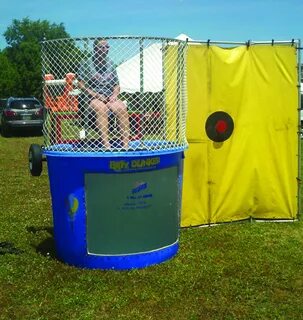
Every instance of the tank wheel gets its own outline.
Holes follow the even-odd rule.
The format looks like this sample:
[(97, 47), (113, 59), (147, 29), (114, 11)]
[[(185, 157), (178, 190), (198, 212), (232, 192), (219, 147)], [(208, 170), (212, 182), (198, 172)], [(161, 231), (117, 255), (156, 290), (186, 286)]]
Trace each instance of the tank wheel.
[(42, 171), (42, 149), (40, 145), (35, 144), (31, 144), (29, 150), (28, 156), (29, 160), (29, 169), (32, 176), (40, 176)]

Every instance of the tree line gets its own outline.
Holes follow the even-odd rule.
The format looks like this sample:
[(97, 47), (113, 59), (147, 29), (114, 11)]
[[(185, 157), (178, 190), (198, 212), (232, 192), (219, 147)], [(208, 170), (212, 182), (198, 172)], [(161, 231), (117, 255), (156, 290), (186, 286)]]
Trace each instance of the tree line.
[(45, 20), (31, 21), (28, 17), (21, 20), (14, 19), (12, 23), (3, 34), (6, 40), (7, 47), (0, 51), (0, 98), (6, 98), (10, 96), (19, 96), (23, 97), (34, 96), (40, 99), (42, 98), (42, 81), (41, 58), (41, 41), (61, 38), (70, 38), (70, 36), (66, 31), (63, 23), (59, 24), (51, 23)]

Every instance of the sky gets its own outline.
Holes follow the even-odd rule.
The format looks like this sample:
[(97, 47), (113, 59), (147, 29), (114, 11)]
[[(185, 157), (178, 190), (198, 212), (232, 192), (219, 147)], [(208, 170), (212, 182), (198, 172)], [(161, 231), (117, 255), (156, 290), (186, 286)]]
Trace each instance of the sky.
[(126, 35), (141, 36), (156, 36), (173, 38), (183, 33), (196, 40), (241, 41), (254, 40), (254, 41), (303, 39), (303, 0), (156, 0), (60, 0), (0, 0), (0, 49), (4, 49), (7, 45), (3, 34), (14, 19), (20, 20), (26, 17), (32, 20), (47, 20), (51, 23), (63, 23), (67, 32), (73, 37), (108, 36)]

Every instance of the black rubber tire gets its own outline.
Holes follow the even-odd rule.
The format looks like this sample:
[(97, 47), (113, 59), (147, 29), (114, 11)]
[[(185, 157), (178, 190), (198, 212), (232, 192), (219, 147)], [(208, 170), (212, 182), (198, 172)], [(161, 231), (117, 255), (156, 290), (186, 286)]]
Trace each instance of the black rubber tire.
[(28, 156), (29, 164), (29, 169), (32, 176), (40, 176), (42, 171), (42, 149), (40, 145), (35, 144), (31, 144), (29, 150)]
[(1, 127), (1, 135), (4, 137), (9, 137), (11, 136), (11, 132), (9, 128), (4, 124), (2, 124)]

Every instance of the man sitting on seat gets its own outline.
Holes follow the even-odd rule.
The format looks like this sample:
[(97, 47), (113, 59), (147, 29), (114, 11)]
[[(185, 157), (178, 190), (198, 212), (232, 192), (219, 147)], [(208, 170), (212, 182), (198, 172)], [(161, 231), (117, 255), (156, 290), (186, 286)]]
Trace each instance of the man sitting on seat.
[(129, 119), (126, 106), (118, 97), (120, 89), (117, 73), (111, 60), (107, 57), (109, 49), (109, 44), (105, 39), (99, 38), (94, 41), (93, 56), (89, 59), (81, 64), (77, 74), (78, 82), (78, 87), (82, 92), (88, 96), (89, 106), (96, 112), (96, 123), (101, 135), (104, 148), (109, 150), (110, 146), (108, 130), (108, 115), (110, 111), (116, 115), (119, 123), (123, 148), (127, 149), (129, 141)]

